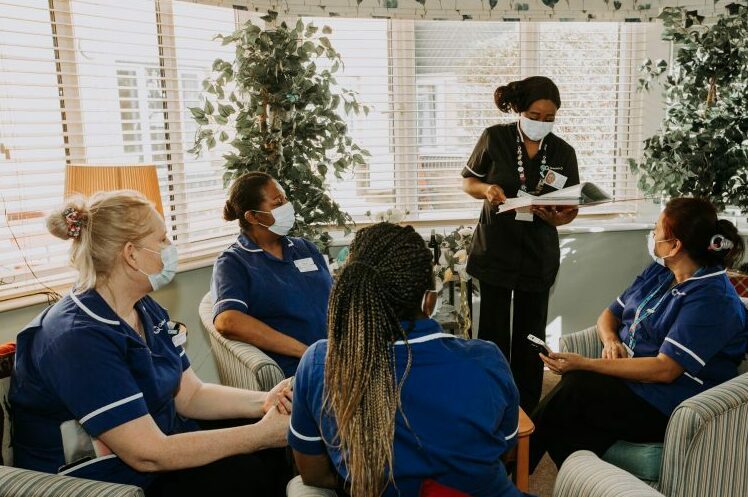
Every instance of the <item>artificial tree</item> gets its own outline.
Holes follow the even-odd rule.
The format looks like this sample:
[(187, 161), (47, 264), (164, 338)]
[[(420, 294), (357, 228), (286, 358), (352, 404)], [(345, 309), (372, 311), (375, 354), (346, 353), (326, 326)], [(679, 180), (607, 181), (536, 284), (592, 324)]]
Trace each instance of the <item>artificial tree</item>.
[(640, 88), (648, 90), (653, 80), (661, 81), (666, 100), (666, 112), (658, 133), (645, 140), (641, 161), (630, 160), (631, 168), (640, 175), (639, 186), (644, 192), (667, 196), (698, 196), (710, 199), (720, 210), (732, 205), (746, 212), (748, 208), (748, 8), (731, 4), (729, 14), (720, 16), (714, 24), (702, 25), (703, 18), (695, 13), (673, 8), (665, 9), (660, 16), (664, 26), (663, 39), (671, 41), (676, 51), (673, 63), (668, 71), (668, 62), (646, 60), (641, 69)]
[(348, 127), (340, 112), (368, 113), (369, 108), (359, 103), (354, 92), (339, 87), (334, 75), (342, 66), (341, 56), (332, 46), (328, 36), (332, 30), (328, 27), (320, 29), (299, 19), (293, 28), (285, 22), (278, 22), (277, 13), (271, 11), (261, 18), (270, 28), (265, 29), (250, 21), (232, 34), (216, 36), (225, 45), (235, 45), (234, 61), (214, 60), (212, 73), (203, 83), (205, 99), (203, 106), (189, 109), (199, 126), (192, 152), (198, 153), (205, 147), (212, 149), (218, 141), (231, 143), (233, 150), (225, 154), (224, 184), (250, 171), (262, 171), (274, 176), (285, 190), (297, 213), (297, 221), (293, 234), (311, 239), (323, 247), (331, 240), (324, 227), (334, 224), (348, 231), (351, 218), (328, 194), (328, 174), (341, 178), (343, 173), (365, 163), (368, 152), (357, 145), (347, 133)]

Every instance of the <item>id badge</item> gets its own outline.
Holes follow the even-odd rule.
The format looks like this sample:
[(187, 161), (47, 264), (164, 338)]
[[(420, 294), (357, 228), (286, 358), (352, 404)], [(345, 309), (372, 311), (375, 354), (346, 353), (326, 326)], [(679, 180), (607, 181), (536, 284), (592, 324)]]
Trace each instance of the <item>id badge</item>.
[(569, 178), (557, 171), (549, 170), (546, 174), (544, 179), (544, 183), (556, 189), (562, 189)]
[(300, 272), (305, 272), (318, 271), (318, 268), (313, 259), (310, 256), (309, 258), (299, 259), (294, 261), (295, 265)]
[(533, 214), (528, 211), (522, 212), (516, 210), (515, 221), (529, 222), (532, 222), (534, 218)]

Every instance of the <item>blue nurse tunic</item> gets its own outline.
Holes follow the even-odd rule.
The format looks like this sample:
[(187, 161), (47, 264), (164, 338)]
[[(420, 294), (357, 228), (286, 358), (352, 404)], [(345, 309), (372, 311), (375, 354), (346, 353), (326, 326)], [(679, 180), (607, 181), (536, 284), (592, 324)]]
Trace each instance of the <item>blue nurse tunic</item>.
[(685, 371), (672, 384), (627, 382), (628, 386), (638, 395), (668, 416), (684, 400), (736, 376), (738, 366), (745, 356), (748, 337), (746, 309), (722, 268), (717, 266), (704, 268), (691, 278), (669, 289), (673, 279), (672, 271), (654, 262), (608, 308), (621, 322), (618, 335), (624, 344), (629, 344), (632, 337), (631, 328), (638, 309), (648, 296), (652, 296), (640, 312), (640, 316), (650, 308), (654, 311), (634, 329), (634, 357), (653, 357), (663, 353), (677, 362)]
[(9, 396), (13, 414), (15, 464), (19, 467), (51, 473), (57, 473), (95, 480), (135, 485), (145, 488), (154, 480), (155, 474), (140, 473), (112, 454), (84, 461), (68, 469), (61, 469), (65, 464), (61, 424), (76, 419), (88, 435), (94, 438), (111, 429), (149, 413), (163, 433), (167, 435), (198, 429), (195, 422), (181, 417), (176, 412), (174, 397), (179, 387), (183, 371), (190, 365), (182, 345), (183, 340), (166, 311), (147, 295), (136, 304), (148, 344), (127, 323), (123, 322), (94, 289), (80, 294), (70, 294), (35, 318), (18, 336), (16, 361)]
[[(507, 362), (495, 344), (480, 340), (464, 340), (442, 332), (438, 323), (430, 319), (418, 320), (408, 337), (412, 352), (412, 364), (401, 393), (402, 410), (408, 422), (397, 412), (394, 443), (394, 478), (397, 488), (390, 484), (384, 496), (418, 496), (421, 482), (427, 478), (477, 497), (522, 496), (508, 478), (500, 456), (516, 443), (518, 430), (519, 396)], [(293, 408), (288, 443), (299, 452), (312, 455), (327, 453), (343, 478), (348, 475), (335, 442), (336, 429), (334, 419), (322, 412), (324, 373), (327, 339), (310, 347), (303, 356), (295, 378)], [(402, 340), (394, 343), (397, 382), (401, 380), (407, 361), (407, 348)], [(408, 329), (409, 323), (402, 322), (403, 329)]]
[[(214, 303), (213, 320), (223, 311), (234, 310), (248, 314), (274, 329), (308, 345), (326, 337), (327, 308), (332, 281), (326, 261), (314, 244), (304, 239), (283, 237), (283, 258), (279, 259), (260, 248), (242, 233), (237, 241), (219, 255), (214, 266), (211, 288)], [(287, 377), (294, 375), (299, 362), (298, 358), (265, 351), (269, 356), (278, 363)]]

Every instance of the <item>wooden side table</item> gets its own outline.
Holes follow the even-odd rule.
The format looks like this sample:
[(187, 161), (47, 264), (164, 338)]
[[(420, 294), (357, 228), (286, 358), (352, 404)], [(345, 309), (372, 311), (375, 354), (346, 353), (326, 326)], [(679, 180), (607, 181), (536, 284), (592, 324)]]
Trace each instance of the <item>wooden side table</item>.
[(505, 462), (515, 461), (516, 463), (512, 478), (516, 487), (521, 491), (526, 493), (529, 489), (529, 436), (533, 433), (535, 428), (533, 423), (527, 414), (520, 408), (519, 413), (518, 443), (512, 450), (505, 454), (504, 459)]

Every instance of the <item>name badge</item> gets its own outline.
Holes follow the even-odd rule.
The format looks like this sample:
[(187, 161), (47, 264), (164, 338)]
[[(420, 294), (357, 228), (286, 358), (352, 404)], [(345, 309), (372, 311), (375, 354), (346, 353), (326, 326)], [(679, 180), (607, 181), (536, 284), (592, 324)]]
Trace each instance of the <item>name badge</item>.
[(175, 347), (178, 347), (186, 343), (187, 339), (187, 333), (185, 332), (181, 332), (171, 337), (172, 341)]
[(312, 258), (305, 258), (303, 259), (299, 259), (294, 261), (295, 265), (300, 272), (318, 271), (318, 268), (314, 262)]
[(545, 174), (544, 183), (556, 189), (560, 189), (563, 188), (568, 178), (559, 172), (550, 170)]
[(521, 212), (517, 209), (515, 217), (515, 221), (530, 222), (534, 221), (533, 220), (533, 214), (530, 212)]

